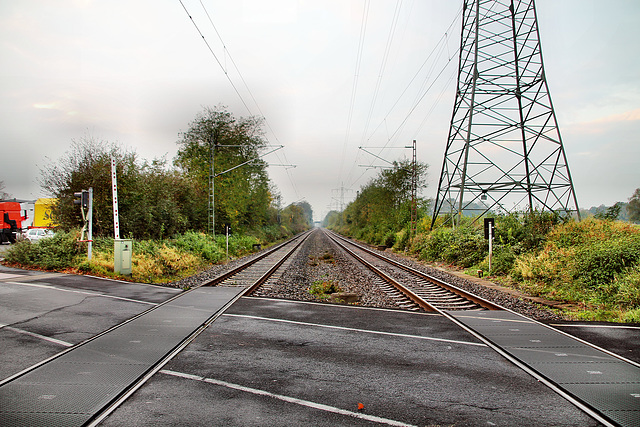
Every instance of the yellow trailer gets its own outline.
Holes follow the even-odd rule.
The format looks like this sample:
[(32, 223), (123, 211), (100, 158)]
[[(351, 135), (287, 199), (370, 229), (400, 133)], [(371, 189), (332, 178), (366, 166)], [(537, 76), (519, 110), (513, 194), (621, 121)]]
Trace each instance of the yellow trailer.
[(40, 198), (35, 202), (34, 211), (34, 218), (32, 226), (40, 228), (49, 228), (54, 227), (54, 223), (52, 217), (52, 208), (57, 202), (57, 198)]

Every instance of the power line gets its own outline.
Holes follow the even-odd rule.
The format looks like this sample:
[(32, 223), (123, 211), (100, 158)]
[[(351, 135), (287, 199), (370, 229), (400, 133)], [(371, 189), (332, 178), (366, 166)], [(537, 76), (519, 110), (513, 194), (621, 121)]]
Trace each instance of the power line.
[[(223, 47), (225, 54), (225, 58), (227, 54), (234, 67), (257, 109), (264, 120), (266, 125), (278, 144), (282, 144), (280, 141), (265, 115), (262, 111), (256, 99), (243, 76), (233, 57), (227, 47), (205, 6), (202, 0), (199, 1), (208, 19)], [(287, 175), (297, 198), (300, 196), (294, 181), (289, 171), (287, 169)], [(279, 153), (276, 153), (276, 156), (281, 163), (287, 164), (291, 163), (287, 160), (286, 153), (283, 152), (284, 162), (280, 157)]]
[[(200, 3), (210, 23), (223, 46), (225, 57), (228, 55), (230, 60), (244, 85), (258, 111), (277, 142), (280, 143), (278, 138), (266, 117), (263, 113), (259, 105), (237, 65), (226, 46), (226, 45), (209, 14), (204, 4), (200, 1)], [(222, 70), (248, 112), (251, 116), (255, 116), (233, 82), (226, 68), (221, 62), (193, 18), (188, 11), (182, 0), (179, 0), (180, 3), (216, 61)], [(289, 171), (287, 169), (287, 176), (297, 197), (299, 195), (297, 189)], [(281, 163), (290, 163), (283, 152), (284, 162), (280, 157), (278, 153), (275, 153)]]
[[(438, 53), (437, 57), (433, 60), (433, 65), (425, 78), (420, 90), (417, 91), (415, 99), (409, 112), (401, 123), (391, 136), (388, 135), (384, 147), (380, 148), (379, 156), (382, 152), (404, 126), (408, 119), (412, 114), (445, 70), (449, 64), (456, 55), (457, 49), (453, 56), (449, 53), (448, 46), (448, 35), (452, 28), (456, 23), (462, 11), (462, 7), (460, 7), (457, 13), (438, 42), (429, 53), (423, 62), (385, 116), (367, 139), (369, 141), (382, 125), (387, 123), (387, 120), (428, 63), (434, 54)], [(432, 83), (423, 93), (422, 91), (433, 72), (435, 65), (445, 50), (447, 51), (448, 61)], [(353, 163), (348, 175), (347, 182), (349, 182), (357, 164), (357, 160)], [(356, 181), (349, 184), (352, 186), (363, 177), (360, 175)], [(435, 108), (435, 104), (429, 113)], [(442, 92), (437, 99), (441, 98)]]
[(244, 99), (231, 79), (225, 68), (220, 61), (203, 34), (193, 18), (188, 11), (182, 0), (179, 0), (180, 3), (191, 21), (203, 40), (209, 50), (222, 70), (238, 96), (250, 115), (253, 115), (250, 109)]
[(364, 143), (378, 95), (382, 80), (385, 71), (388, 58), (397, 26), (397, 22), (399, 17), (402, 4), (402, 0), (397, 0), (396, 6), (385, 48), (375, 88), (373, 97), (365, 124), (365, 126), (361, 140), (362, 143)]
[(342, 177), (342, 174), (350, 132), (356, 95), (360, 70), (362, 56), (367, 25), (369, 8), (370, 3), (369, 0), (365, 0), (365, 4), (363, 10), (358, 47), (356, 57), (356, 63), (352, 88), (347, 124), (340, 165), (339, 174), (339, 181)]
[(436, 52), (440, 52), (434, 61), (432, 67), (425, 78), (420, 90), (417, 91), (416, 98), (414, 104), (420, 100), (419, 96), (426, 84), (429, 78), (432, 74), (433, 68), (437, 62), (438, 59), (446, 48), (448, 55), (448, 59), (447, 66), (454, 56), (450, 55), (448, 51), (448, 34), (457, 21), (462, 12), (462, 8), (461, 6), (457, 13), (441, 37), (438, 42), (430, 52), (400, 95), (378, 126), (374, 130), (367, 140), (368, 141), (372, 137), (391, 114), (405, 94), (420, 74), (431, 58)]

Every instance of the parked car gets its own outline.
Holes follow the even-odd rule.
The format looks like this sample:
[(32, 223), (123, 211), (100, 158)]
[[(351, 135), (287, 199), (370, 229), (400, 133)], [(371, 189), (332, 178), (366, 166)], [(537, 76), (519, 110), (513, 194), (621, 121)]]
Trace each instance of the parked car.
[(25, 238), (32, 242), (37, 241), (41, 239), (54, 236), (54, 232), (52, 230), (43, 228), (30, 228), (24, 235)]

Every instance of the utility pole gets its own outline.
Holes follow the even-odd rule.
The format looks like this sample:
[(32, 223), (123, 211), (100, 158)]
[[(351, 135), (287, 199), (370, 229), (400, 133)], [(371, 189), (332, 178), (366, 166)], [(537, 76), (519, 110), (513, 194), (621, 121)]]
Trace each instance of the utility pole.
[(208, 216), (208, 230), (211, 235), (215, 237), (215, 213), (214, 209), (215, 205), (215, 190), (214, 186), (215, 174), (215, 148), (217, 144), (218, 134), (217, 129), (215, 129), (209, 142), (210, 144), (210, 162), (209, 185), (210, 193), (209, 193)]
[(332, 196), (332, 201), (335, 201), (337, 205), (336, 207), (340, 212), (344, 211), (345, 202), (344, 201), (345, 197), (345, 193), (352, 192), (354, 190), (347, 188), (344, 187), (344, 182), (343, 184), (342, 182), (340, 187), (336, 189), (331, 190), (338, 195), (334, 196)]
[(412, 165), (412, 172), (411, 195), (411, 238), (415, 237), (417, 232), (417, 185), (418, 181), (417, 170), (417, 157), (416, 140), (413, 140), (413, 144), (412, 148), (413, 152)]
[(417, 144), (415, 139), (411, 146), (397, 147), (359, 147), (359, 149), (376, 158), (390, 165), (391, 166), (361, 165), (359, 167), (389, 169), (397, 165), (390, 161), (368, 150), (377, 148), (382, 150), (387, 149), (412, 149), (411, 178), (411, 206), (410, 210), (411, 222), (410, 226), (411, 237), (415, 236), (417, 231), (417, 186), (418, 182), (417, 169)]

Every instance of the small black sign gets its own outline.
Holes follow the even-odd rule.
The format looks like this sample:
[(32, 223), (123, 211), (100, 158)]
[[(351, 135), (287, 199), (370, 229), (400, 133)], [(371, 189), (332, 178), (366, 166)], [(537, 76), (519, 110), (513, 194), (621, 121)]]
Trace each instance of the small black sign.
[[(484, 235), (485, 239), (489, 239), (490, 237), (490, 228), (491, 226), (491, 230), (494, 230), (494, 218), (484, 218)], [(491, 235), (495, 234), (492, 231)]]

